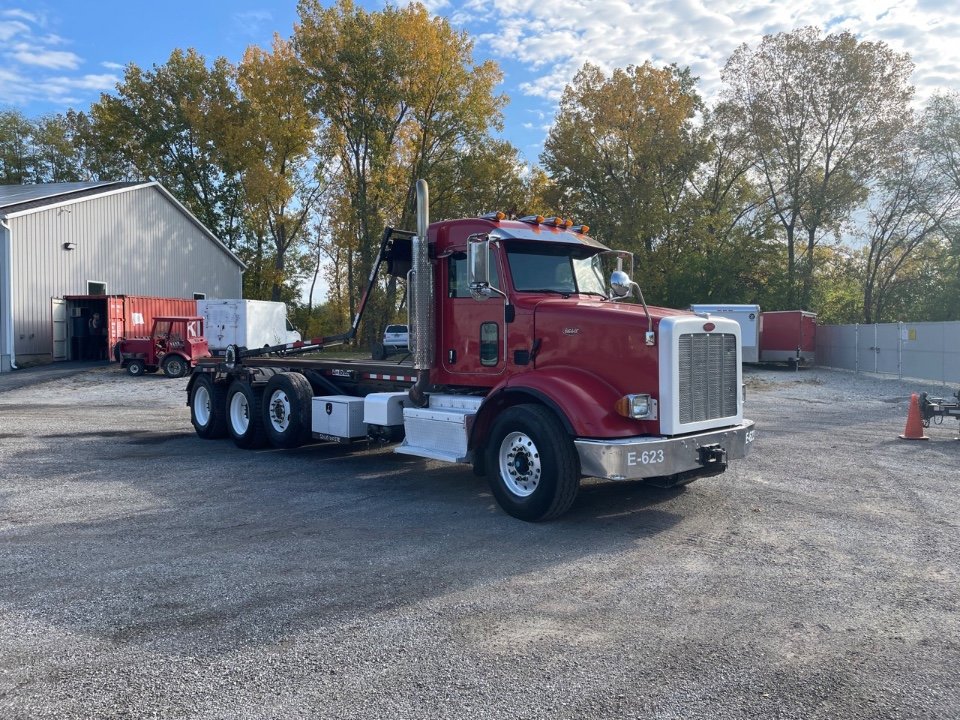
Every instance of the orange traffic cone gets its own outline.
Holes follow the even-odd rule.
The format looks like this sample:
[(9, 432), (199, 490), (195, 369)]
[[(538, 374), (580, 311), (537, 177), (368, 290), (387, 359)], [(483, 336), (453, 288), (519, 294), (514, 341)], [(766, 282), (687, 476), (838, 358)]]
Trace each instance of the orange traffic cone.
[(919, 401), (917, 393), (913, 393), (911, 397), (905, 429), (903, 434), (899, 435), (900, 439), (915, 440), (929, 440), (930, 438), (924, 434), (919, 405)]

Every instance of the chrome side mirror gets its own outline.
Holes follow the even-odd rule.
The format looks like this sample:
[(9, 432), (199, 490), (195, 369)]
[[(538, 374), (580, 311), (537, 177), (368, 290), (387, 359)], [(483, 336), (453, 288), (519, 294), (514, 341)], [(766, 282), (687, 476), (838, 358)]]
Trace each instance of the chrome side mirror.
[(619, 299), (627, 296), (631, 293), (633, 284), (628, 274), (622, 270), (618, 269), (613, 271), (610, 278), (610, 286), (612, 291)]
[(489, 235), (479, 234), (468, 237), (467, 255), (468, 285), (471, 293), (475, 300), (482, 301), (490, 297), (489, 265), (490, 261)]

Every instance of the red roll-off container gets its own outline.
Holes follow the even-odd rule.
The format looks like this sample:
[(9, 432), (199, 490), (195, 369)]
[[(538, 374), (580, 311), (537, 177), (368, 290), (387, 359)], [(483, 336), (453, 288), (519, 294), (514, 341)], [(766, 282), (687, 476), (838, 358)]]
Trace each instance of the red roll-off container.
[(771, 311), (761, 313), (760, 345), (759, 362), (783, 362), (804, 365), (813, 364), (815, 360), (817, 317), (815, 313), (801, 310)]

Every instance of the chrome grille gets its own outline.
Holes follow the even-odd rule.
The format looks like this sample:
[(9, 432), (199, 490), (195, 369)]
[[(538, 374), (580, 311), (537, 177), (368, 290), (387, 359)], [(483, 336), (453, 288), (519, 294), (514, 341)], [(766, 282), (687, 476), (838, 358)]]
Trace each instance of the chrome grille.
[(679, 338), (679, 423), (691, 423), (737, 415), (737, 351), (735, 335), (698, 333), (694, 334), (682, 334)]

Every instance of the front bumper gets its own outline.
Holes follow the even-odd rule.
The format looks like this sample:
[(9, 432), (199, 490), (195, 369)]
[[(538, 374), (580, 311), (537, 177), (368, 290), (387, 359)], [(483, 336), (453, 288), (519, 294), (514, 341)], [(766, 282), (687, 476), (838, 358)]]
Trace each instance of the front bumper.
[(724, 466), (726, 461), (745, 457), (755, 437), (754, 421), (745, 420), (736, 426), (678, 437), (639, 437), (610, 440), (578, 439), (574, 441), (580, 458), (581, 471), (584, 476), (618, 480), (628, 480), (667, 476), (701, 469), (705, 471), (723, 469), (717, 466), (722, 455)]

